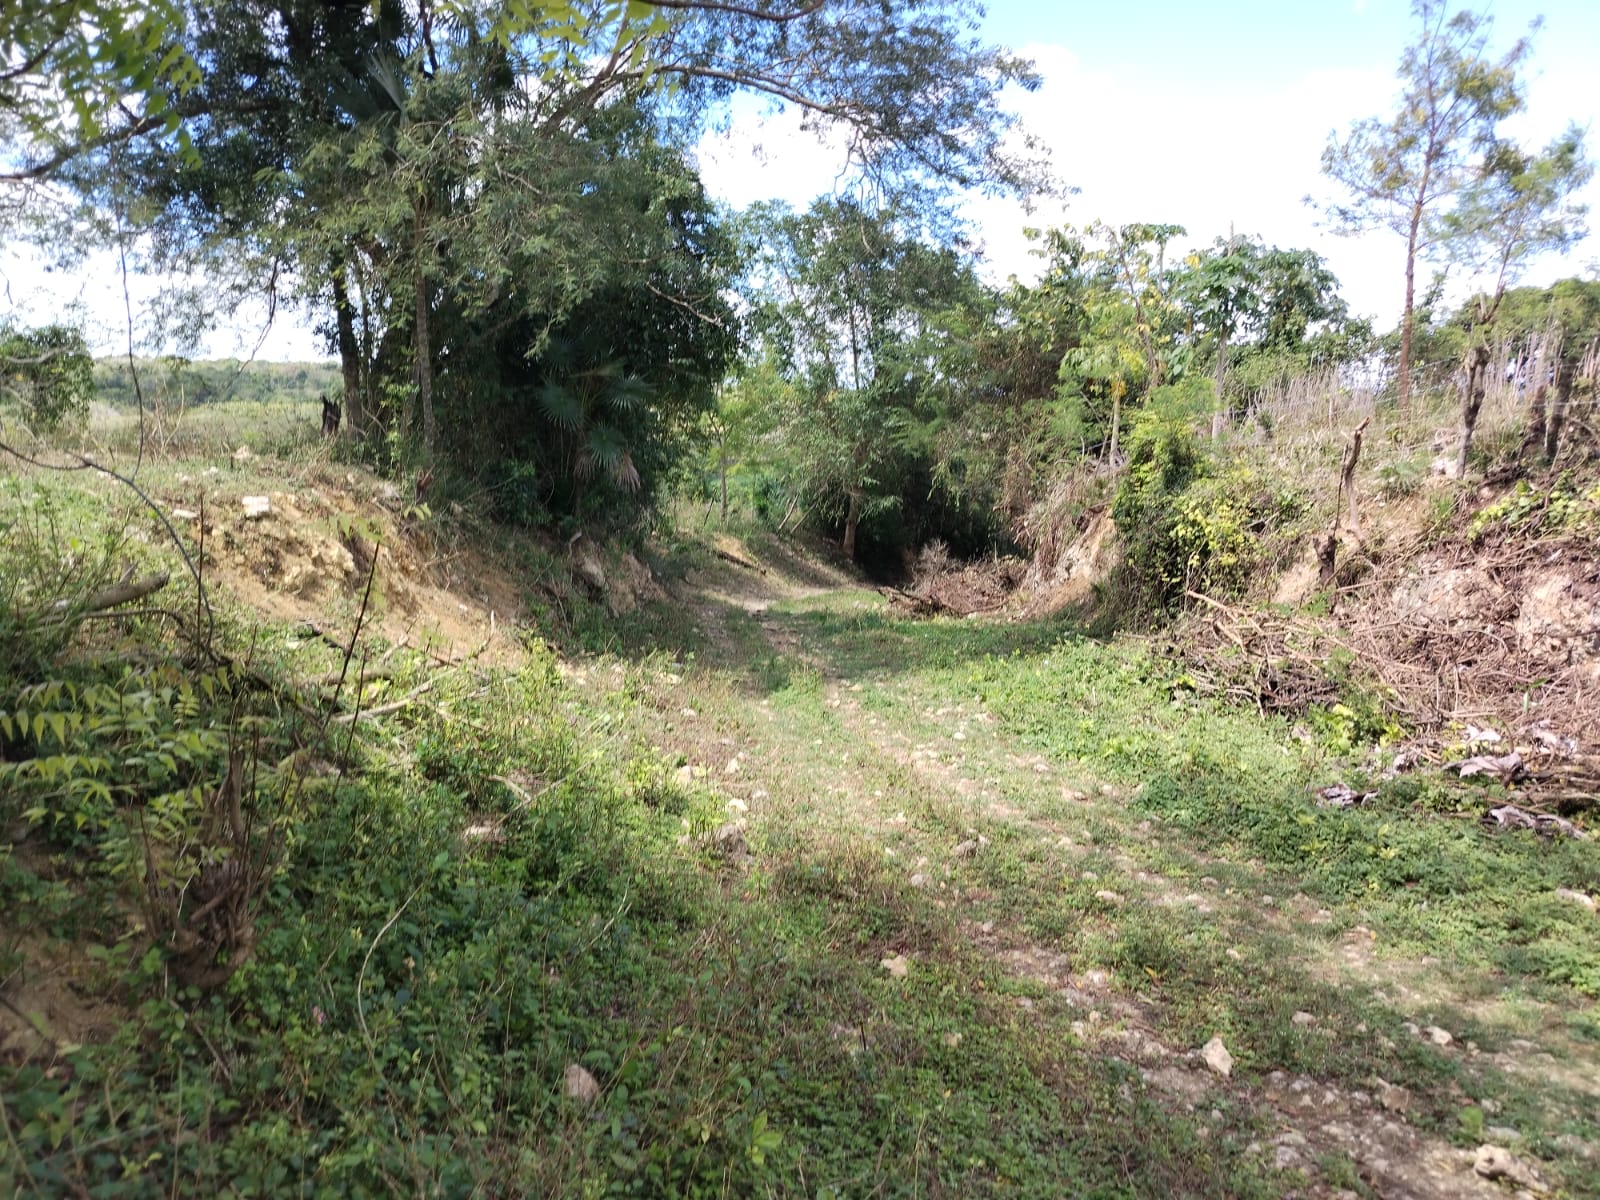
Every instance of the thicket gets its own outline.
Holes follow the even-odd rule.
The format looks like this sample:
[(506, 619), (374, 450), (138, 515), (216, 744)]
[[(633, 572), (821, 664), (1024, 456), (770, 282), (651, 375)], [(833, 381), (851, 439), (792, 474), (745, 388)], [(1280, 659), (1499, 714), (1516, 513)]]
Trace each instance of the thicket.
[[(236, 401), (247, 404), (274, 401), (311, 404), (323, 397), (339, 397), (339, 373), (333, 364), (321, 362), (290, 363), (229, 360), (195, 360), (175, 356), (160, 358), (138, 358), (131, 369), (126, 357), (96, 359), (93, 365), (93, 397), (125, 411), (137, 409), (142, 389), (144, 403), (153, 407), (198, 408), (223, 401)], [(135, 389), (134, 374), (138, 374), (139, 389)]]

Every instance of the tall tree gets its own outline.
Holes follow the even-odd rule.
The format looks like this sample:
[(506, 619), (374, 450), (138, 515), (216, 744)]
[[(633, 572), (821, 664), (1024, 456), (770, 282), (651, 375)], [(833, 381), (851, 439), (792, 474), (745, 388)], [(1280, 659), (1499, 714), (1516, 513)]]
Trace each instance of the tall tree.
[(1226, 239), (1219, 238), (1213, 248), (1191, 255), (1187, 261), (1189, 271), (1183, 276), (1178, 290), (1194, 318), (1211, 335), (1215, 344), (1214, 395), (1211, 434), (1213, 440), (1220, 438), (1226, 419), (1224, 393), (1230, 340), (1243, 329), (1255, 323), (1262, 313), (1263, 269), (1264, 250), (1254, 240), (1231, 236)]
[[(275, 293), (289, 287), (321, 315), (341, 357), (355, 428), (415, 437), (406, 405), (420, 405), (421, 447), (446, 439), (432, 410), (450, 393), (446, 378), (462, 360), (440, 322), (445, 307), (480, 313), (519, 291), (526, 311), (558, 322), (606, 283), (605, 258), (584, 258), (622, 236), (606, 227), (625, 215), (596, 201), (612, 193), (601, 180), (628, 160), (665, 144), (681, 155), (734, 91), (748, 92), (800, 111), (808, 125), (843, 132), (861, 188), (879, 198), (915, 195), (930, 203), (956, 186), (1026, 193), (1046, 184), (1037, 155), (997, 101), (1002, 88), (1038, 82), (1027, 63), (973, 39), (966, 0), (909, 0), (890, 9), (878, 0), (601, 0), (513, 2), (232, 0), (193, 10), (185, 36), (206, 77), (182, 106), (201, 159), (191, 171), (172, 163), (169, 145), (153, 140), (135, 158), (141, 198), (160, 206), (159, 248), (222, 271), (253, 263), (255, 280)], [(79, 178), (88, 193), (115, 176), (108, 163), (92, 159)], [(668, 220), (668, 208), (646, 206), (620, 223), (643, 236), (643, 222)], [(404, 404), (387, 402), (384, 382), (404, 382)], [(640, 114), (631, 132), (620, 132), (615, 113)], [(649, 284), (696, 308), (655, 278)], [(538, 324), (529, 354), (542, 352)]]
[(855, 558), (862, 518), (902, 502), (900, 484), (912, 459), (924, 459), (934, 439), (941, 369), (939, 345), (949, 311), (973, 300), (979, 288), (970, 266), (953, 252), (912, 236), (906, 218), (892, 210), (870, 211), (849, 200), (824, 199), (802, 215), (767, 206), (751, 216), (763, 243), (749, 286), (756, 355), (774, 357), (791, 384), (791, 408), (780, 434), (790, 448), (799, 477), (840, 520), (844, 553)]
[(1403, 88), (1393, 117), (1373, 117), (1354, 122), (1346, 138), (1332, 137), (1321, 158), (1324, 173), (1348, 190), (1349, 200), (1327, 208), (1336, 229), (1347, 234), (1385, 227), (1406, 239), (1405, 285), (1398, 370), (1398, 404), (1405, 409), (1410, 389), (1417, 262), (1428, 259), (1447, 235), (1442, 218), (1479, 175), (1486, 156), (1494, 152), (1500, 122), (1525, 106), (1519, 72), (1531, 49), (1530, 37), (1521, 38), (1498, 59), (1488, 53), (1493, 19), (1484, 13), (1450, 11), (1449, 0), (1412, 0), (1417, 40), (1404, 50), (1398, 73)]
[(1461, 374), (1462, 433), (1458, 451), (1458, 473), (1463, 476), (1484, 395), (1494, 327), (1507, 288), (1535, 254), (1569, 249), (1587, 233), (1584, 218), (1588, 209), (1574, 197), (1593, 174), (1580, 130), (1573, 126), (1541, 152), (1530, 152), (1510, 142), (1497, 145), (1444, 224), (1456, 261), (1468, 269), (1484, 287), (1471, 302), (1470, 340)]

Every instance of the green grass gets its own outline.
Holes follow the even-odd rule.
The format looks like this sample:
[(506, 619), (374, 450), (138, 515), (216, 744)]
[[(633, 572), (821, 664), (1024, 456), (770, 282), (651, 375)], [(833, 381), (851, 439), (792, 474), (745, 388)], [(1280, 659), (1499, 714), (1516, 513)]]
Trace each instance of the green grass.
[[(0, 798), (0, 995), (52, 965), (117, 1015), (110, 1034), (0, 1069), (0, 1188), (47, 1194), (459, 1194), (707, 1196), (1280, 1196), (1306, 1187), (1257, 1151), (1281, 1126), (1257, 1095), (1271, 1071), (1303, 1074), (1354, 1091), (1381, 1078), (1414, 1090), (1413, 1124), (1466, 1148), (1476, 1143), (1466, 1100), (1492, 1102), (1573, 1197), (1597, 1193), (1556, 1137), (1600, 1138), (1589, 1103), (1560, 1082), (1509, 1075), (1487, 1056), (1521, 1038), (1593, 1060), (1600, 1030), (1586, 980), (1595, 938), (1552, 888), (1596, 884), (1588, 847), (1484, 832), (1433, 794), (1391, 786), (1369, 812), (1316, 809), (1307, 788), (1350, 775), (1350, 763), (1276, 722), (1193, 698), (1137, 645), (1079, 639), (1059, 624), (895, 620), (873, 592), (841, 590), (775, 603), (761, 618), (733, 605), (657, 605), (614, 623), (575, 608), (571, 635), (591, 652), (571, 683), (535, 640), (520, 670), (476, 665), (440, 681), (426, 702), (324, 737), (284, 686), (325, 672), (330, 651), (244, 614), (224, 614), (228, 649), (256, 647), (250, 686), (104, 734), (130, 763), (118, 813), (153, 812), (161, 765), (149, 739), (200, 729), (206, 787), (222, 774), (227, 735), (251, 729), (255, 818), (283, 836), (274, 872), (258, 896), (255, 952), (220, 988), (183, 988), (163, 950), (129, 927), (141, 889), (126, 822), (110, 817), (86, 829), (24, 819), (16, 798)], [(159, 623), (114, 622), (0, 680), (0, 709), (41, 676), (106, 684), (130, 661), (182, 675), (196, 671)], [(1236, 1056), (1235, 1077), (1191, 1110), (1147, 1085), (1111, 1034), (1141, 1027), (1179, 1055), (1220, 1034)], [(1405, 1005), (1380, 973), (1363, 982), (1326, 969), (1359, 924), (1397, 972), (1425, 960), (1431, 994)], [(1086, 1002), (1004, 958), (1009, 947), (1110, 976), (1109, 991)], [(724, 861), (706, 835), (730, 818), (729, 799), (748, 805), (750, 866)], [(1408, 1034), (1410, 1019), (1442, 1023), (1486, 1052), (1477, 1060)], [(67, 489), (58, 498), (79, 536), (94, 536), (95, 493)], [(563, 1072), (578, 1063), (602, 1086), (593, 1106), (563, 1096)], [(161, 843), (162, 860), (215, 834), (197, 819)], [(1316, 1166), (1325, 1183), (1355, 1186), (1355, 1167), (1335, 1153)], [(290, 787), (287, 754), (326, 766)], [(5, 742), (11, 761), (41, 752), (31, 735)], [(691, 545), (675, 551), (686, 573), (710, 565)], [(428, 668), (403, 657), (394, 695)], [(899, 954), (911, 963), (903, 980), (879, 966)]]

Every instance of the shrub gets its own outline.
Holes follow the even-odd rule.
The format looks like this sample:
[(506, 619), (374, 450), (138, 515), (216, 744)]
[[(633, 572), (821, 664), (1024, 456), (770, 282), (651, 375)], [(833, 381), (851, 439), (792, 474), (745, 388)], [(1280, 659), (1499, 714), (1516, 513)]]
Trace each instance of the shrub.
[(81, 331), (68, 326), (48, 325), (30, 331), (0, 324), (0, 400), (20, 410), (24, 423), (36, 432), (50, 432), (67, 423), (84, 420), (94, 388), (93, 363)]
[(1113, 505), (1113, 515), (1124, 544), (1124, 566), (1133, 600), (1149, 609), (1165, 612), (1181, 604), (1188, 590), (1220, 595), (1242, 594), (1261, 561), (1262, 535), (1294, 518), (1304, 507), (1298, 494), (1273, 487), (1247, 466), (1235, 464), (1219, 474), (1204, 452), (1188, 420), (1154, 410), (1140, 416), (1129, 435), (1129, 465)]

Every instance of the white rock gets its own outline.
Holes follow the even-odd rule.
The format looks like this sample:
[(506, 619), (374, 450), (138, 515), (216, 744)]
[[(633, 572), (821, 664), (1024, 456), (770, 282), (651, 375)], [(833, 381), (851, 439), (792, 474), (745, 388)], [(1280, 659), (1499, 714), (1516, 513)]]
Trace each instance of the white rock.
[(1313, 1014), (1303, 1011), (1296, 1011), (1292, 1017), (1292, 1022), (1296, 1027), (1307, 1028), (1314, 1027), (1317, 1023), (1317, 1019)]
[(1429, 1026), (1424, 1031), (1429, 1041), (1438, 1046), (1444, 1047), (1453, 1044), (1454, 1038), (1449, 1032), (1438, 1026)]
[(1123, 904), (1124, 898), (1117, 892), (1107, 889), (1102, 889), (1095, 892), (1095, 898), (1105, 903), (1115, 906), (1119, 906)]
[(200, 514), (196, 511), (190, 509), (178, 507), (171, 510), (171, 515), (174, 520), (179, 521), (192, 521), (198, 519)]
[(880, 965), (892, 978), (899, 979), (906, 978), (909, 972), (909, 962), (903, 954), (898, 954), (894, 956), (882, 959)]
[(585, 1104), (591, 1104), (599, 1099), (601, 1091), (600, 1086), (592, 1074), (579, 1064), (571, 1064), (565, 1068), (563, 1079), (564, 1095)]
[(1549, 1189), (1537, 1176), (1529, 1166), (1521, 1162), (1507, 1149), (1491, 1144), (1484, 1144), (1477, 1149), (1473, 1165), (1474, 1171), (1483, 1178), (1492, 1180), (1505, 1179), (1513, 1183), (1537, 1192), (1544, 1192)]
[(1230, 1076), (1233, 1063), (1233, 1059), (1220, 1037), (1213, 1036), (1201, 1050), (1201, 1055), (1207, 1066), (1216, 1073), (1226, 1078)]
[(959, 1032), (951, 1032), (943, 1036), (943, 1044), (948, 1047), (953, 1048), (959, 1047), (963, 1039), (963, 1035)]
[(1598, 907), (1596, 898), (1583, 892), (1563, 887), (1556, 889), (1555, 894), (1557, 898), (1578, 904), (1591, 912), (1596, 912)]
[(267, 496), (243, 496), (241, 501), (245, 517), (252, 520), (258, 519), (270, 513), (270, 502)]
[(1390, 1112), (1403, 1113), (1410, 1107), (1411, 1095), (1407, 1088), (1390, 1084), (1381, 1078), (1377, 1079), (1379, 1104)]

